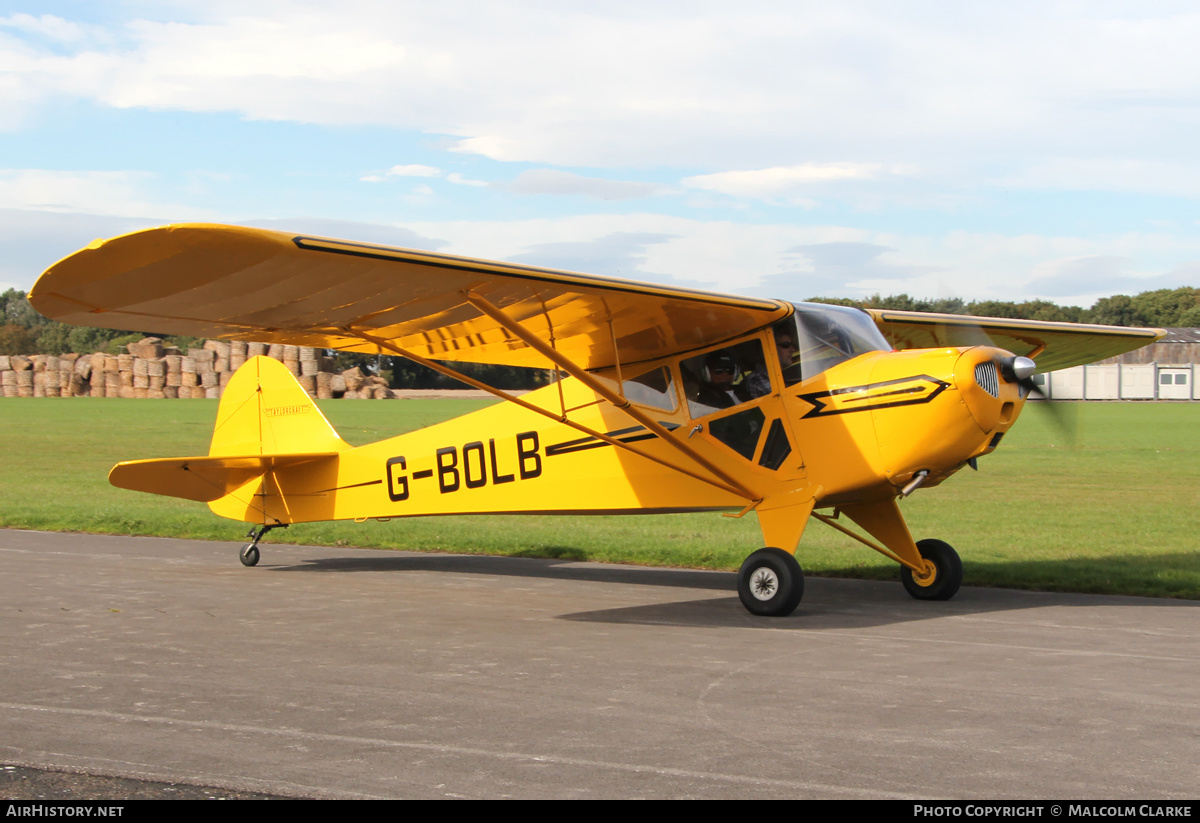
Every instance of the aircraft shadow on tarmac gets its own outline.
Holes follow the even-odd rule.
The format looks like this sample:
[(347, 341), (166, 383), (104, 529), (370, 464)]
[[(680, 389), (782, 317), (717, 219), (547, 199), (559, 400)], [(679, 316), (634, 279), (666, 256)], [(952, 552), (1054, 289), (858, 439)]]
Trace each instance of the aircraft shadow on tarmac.
[[(265, 571), (333, 573), (417, 571), (582, 581), (612, 584), (677, 588), (730, 593), (730, 597), (710, 597), (562, 614), (559, 619), (607, 623), (798, 630), (863, 628), (944, 617), (1000, 612), (1037, 607), (1096, 605), (1097, 595), (964, 587), (952, 602), (928, 602), (912, 600), (898, 582), (808, 577), (805, 598), (794, 614), (786, 618), (761, 618), (745, 613), (736, 596), (736, 573), (729, 572), (607, 565), (555, 559), (472, 555), (396, 554), (388, 552), (375, 557), (330, 557), (306, 559), (300, 564), (266, 566)], [(1200, 608), (1200, 603), (1175, 600), (1103, 597), (1107, 605), (1132, 604)]]

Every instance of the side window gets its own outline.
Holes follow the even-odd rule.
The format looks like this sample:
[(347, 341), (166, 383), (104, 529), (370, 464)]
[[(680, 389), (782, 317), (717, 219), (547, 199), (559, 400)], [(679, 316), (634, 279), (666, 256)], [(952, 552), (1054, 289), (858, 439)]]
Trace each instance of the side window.
[(758, 340), (751, 340), (683, 360), (680, 365), (691, 418), (697, 418), (745, 403), (771, 393), (771, 388), (762, 346)]
[(622, 384), (623, 394), (630, 402), (672, 412), (676, 405), (674, 386), (670, 370), (666, 367), (661, 367), (626, 380)]
[(662, 366), (636, 374), (636, 367), (628, 371), (634, 373), (632, 377), (624, 375), (622, 382), (618, 385), (616, 381), (616, 370), (611, 368), (592, 374), (635, 404), (669, 412), (677, 409), (677, 398), (671, 368)]

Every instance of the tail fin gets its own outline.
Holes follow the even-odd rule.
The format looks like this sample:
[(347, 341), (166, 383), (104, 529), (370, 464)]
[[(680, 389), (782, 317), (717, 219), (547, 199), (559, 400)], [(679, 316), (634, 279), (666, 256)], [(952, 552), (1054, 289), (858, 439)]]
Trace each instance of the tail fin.
[(269, 357), (257, 356), (247, 361), (231, 378), (222, 397), (209, 453), (211, 457), (263, 455), (293, 455), (338, 452), (351, 448), (336, 432), (312, 400), (284, 365)]
[(110, 471), (109, 482), (122, 488), (206, 502), (220, 515), (253, 522), (268, 518), (281, 522), (286, 518), (286, 505), (280, 498), (281, 512), (266, 513), (262, 491), (263, 477), (277, 469), (331, 459), (352, 447), (340, 438), (306, 392), (281, 363), (261, 355), (248, 360), (232, 377), (222, 398), (208, 456), (121, 462)]

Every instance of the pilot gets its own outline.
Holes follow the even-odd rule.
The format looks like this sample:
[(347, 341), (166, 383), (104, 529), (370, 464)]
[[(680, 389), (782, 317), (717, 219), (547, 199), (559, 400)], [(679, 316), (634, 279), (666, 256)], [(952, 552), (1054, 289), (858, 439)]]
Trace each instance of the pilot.
[(792, 320), (777, 323), (773, 328), (773, 333), (776, 349), (786, 386), (790, 386), (802, 380), (801, 365), (798, 356), (799, 348), (796, 325)]
[[(800, 368), (796, 356), (799, 349), (794, 321), (788, 320), (776, 324), (772, 330), (779, 363), (785, 378), (785, 385), (791, 385), (801, 380)], [(746, 378), (744, 382), (751, 397), (760, 397), (771, 393), (770, 381), (765, 363), (760, 361)]]

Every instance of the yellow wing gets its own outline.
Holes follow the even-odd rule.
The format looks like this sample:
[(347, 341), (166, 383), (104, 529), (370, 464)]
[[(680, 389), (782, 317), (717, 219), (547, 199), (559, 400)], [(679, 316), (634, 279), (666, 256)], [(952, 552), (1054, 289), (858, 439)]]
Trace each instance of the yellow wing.
[(28, 295), (37, 310), (48, 317), (72, 324), (375, 352), (379, 349), (354, 334), (362, 332), (431, 359), (545, 367), (546, 360), (470, 301), (473, 296), (491, 305), (586, 370), (662, 357), (732, 339), (788, 316), (793, 307), (781, 301), (740, 297), (431, 253), (232, 226), (189, 224), (151, 229), (96, 242), (50, 267)]
[(929, 313), (868, 309), (885, 336), (898, 349), (931, 348), (947, 346), (992, 345), (1035, 360), (1039, 373), (1090, 363), (1130, 351), (1154, 342), (1165, 335), (1165, 330)]

